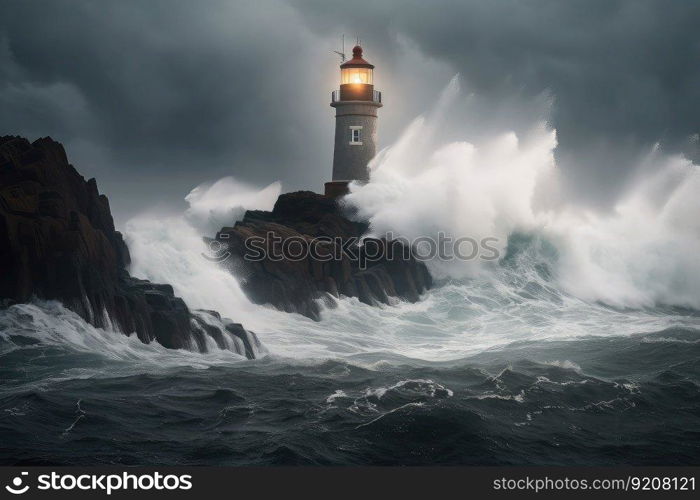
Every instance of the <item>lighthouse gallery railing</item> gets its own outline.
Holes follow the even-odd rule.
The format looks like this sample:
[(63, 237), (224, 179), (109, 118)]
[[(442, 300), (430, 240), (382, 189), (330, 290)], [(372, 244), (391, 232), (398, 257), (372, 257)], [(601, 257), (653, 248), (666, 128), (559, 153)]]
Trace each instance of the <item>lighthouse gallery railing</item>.
[[(372, 102), (380, 103), (382, 102), (382, 98), (381, 91), (373, 90), (372, 98)], [(335, 90), (333, 91), (332, 92), (332, 101), (333, 103), (341, 101), (340, 96), (340, 90)]]

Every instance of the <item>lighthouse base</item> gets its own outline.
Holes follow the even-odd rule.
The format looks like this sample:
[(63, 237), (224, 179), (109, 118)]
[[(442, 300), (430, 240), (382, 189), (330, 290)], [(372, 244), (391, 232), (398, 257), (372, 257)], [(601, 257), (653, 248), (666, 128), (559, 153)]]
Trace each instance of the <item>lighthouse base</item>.
[(333, 198), (338, 198), (344, 196), (349, 193), (348, 185), (350, 181), (334, 181), (330, 182), (325, 182), (325, 196)]

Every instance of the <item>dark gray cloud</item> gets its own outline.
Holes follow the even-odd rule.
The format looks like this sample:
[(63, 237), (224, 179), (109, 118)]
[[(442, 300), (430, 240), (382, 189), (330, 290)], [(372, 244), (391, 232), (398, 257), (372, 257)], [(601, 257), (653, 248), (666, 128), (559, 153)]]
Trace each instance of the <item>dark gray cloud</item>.
[[(331, 154), (332, 134), (332, 111), (327, 102), (333, 85), (330, 52), (314, 44), (295, 10), (281, 2), (250, 3), (153, 1), (85, 2), (63, 1), (47, 2), (3, 1), (0, 19), (0, 133), (15, 133), (33, 137), (49, 135), (65, 143), (74, 162), (86, 175), (96, 175), (104, 189), (112, 195), (115, 210), (130, 211), (147, 203), (180, 199), (197, 183), (230, 174), (252, 183), (267, 183), (282, 178), (289, 189), (308, 184), (319, 190)], [(318, 64), (325, 58), (329, 68), (327, 81), (319, 77)]]
[(0, 132), (35, 137), (49, 135), (65, 143), (76, 166), (87, 175), (97, 177), (121, 219), (149, 204), (179, 201), (193, 185), (229, 174), (258, 185), (281, 179), (286, 189), (319, 189), (330, 173), (333, 120), (327, 97), (337, 83), (337, 60), (331, 52), (341, 33), (361, 36), (387, 101), (380, 120), (381, 143), (389, 144), (412, 116), (427, 109), (451, 76), (459, 71), (468, 89), (479, 96), (475, 107), (483, 124), (507, 121), (526, 123), (549, 97), (554, 101), (550, 119), (560, 135), (558, 155), (567, 177), (582, 197), (605, 202), (623, 185), (637, 158), (659, 140), (668, 151), (697, 152), (697, 143), (688, 139), (699, 132), (700, 96), (700, 3), (692, 1), (657, 2), (642, 0), (616, 1), (435, 1), (401, 0), (334, 2), (317, 0), (233, 1), (28, 1), (0, 0)]
[(375, 8), (376, 2), (361, 0), (336, 5), (318, 0), (300, 0), (294, 3), (308, 14), (317, 29), (333, 32), (341, 25), (362, 27), (364, 35), (382, 44), (397, 34), (409, 37), (429, 56), (448, 62), (468, 83), (472, 90), (494, 105), (516, 94), (527, 100), (547, 92), (555, 99), (550, 122), (557, 128), (559, 141), (558, 158), (571, 184), (577, 186), (580, 195), (593, 199), (608, 200), (622, 183), (641, 155), (659, 141), (667, 152), (683, 152), (698, 159), (697, 140), (692, 138), (700, 129), (700, 5), (698, 1), (609, 0), (515, 0), (435, 1), (405, 0), (383, 1), (380, 8)]

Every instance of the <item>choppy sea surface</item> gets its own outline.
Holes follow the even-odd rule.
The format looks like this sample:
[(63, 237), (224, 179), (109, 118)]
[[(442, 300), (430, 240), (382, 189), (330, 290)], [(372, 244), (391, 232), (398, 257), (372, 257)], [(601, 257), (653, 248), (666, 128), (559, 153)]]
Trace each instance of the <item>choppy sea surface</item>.
[(88, 464), (325, 465), (538, 464), (557, 465), (696, 464), (700, 462), (700, 318), (696, 310), (675, 308), (619, 309), (570, 297), (555, 287), (545, 264), (504, 261), (483, 278), (441, 282), (417, 303), (372, 308), (346, 298), (325, 311), (321, 323), (261, 307), (259, 314), (268, 329), (256, 329), (269, 354), (251, 362), (225, 350), (202, 354), (147, 345), (120, 333), (95, 329), (57, 303), (43, 302), (14, 306), (0, 313), (0, 464)]

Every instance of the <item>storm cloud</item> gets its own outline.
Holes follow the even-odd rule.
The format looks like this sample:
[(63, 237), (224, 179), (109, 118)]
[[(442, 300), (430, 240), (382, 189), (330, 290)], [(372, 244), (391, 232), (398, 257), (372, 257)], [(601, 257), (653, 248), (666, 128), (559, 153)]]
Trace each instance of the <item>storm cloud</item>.
[(657, 143), (668, 153), (682, 152), (697, 160), (700, 125), (700, 3), (691, 1), (660, 2), (644, 0), (612, 1), (434, 1), (400, 0), (335, 2), (317, 0), (229, 1), (30, 1), (0, 0), (0, 134), (21, 134), (33, 139), (47, 134), (64, 143), (74, 164), (87, 176), (96, 176), (120, 220), (151, 204), (174, 204), (198, 183), (228, 175), (259, 186), (281, 179), (285, 190), (305, 188), (319, 190), (330, 174), (334, 122), (328, 94), (337, 84), (339, 34), (361, 38), (368, 59), (377, 66), (376, 83), (386, 96), (380, 119), (380, 145), (388, 145), (416, 114), (427, 110), (453, 74), (460, 73), (465, 90), (476, 95), (474, 110), (486, 126), (523, 126), (549, 102), (546, 119), (558, 130), (557, 157), (567, 180), (580, 198), (604, 207), (632, 175), (640, 157)]

